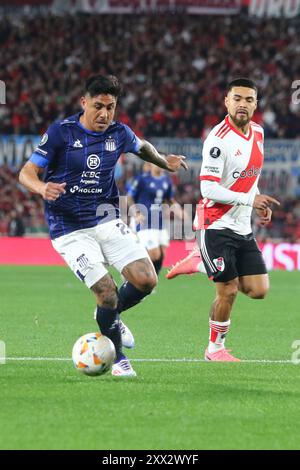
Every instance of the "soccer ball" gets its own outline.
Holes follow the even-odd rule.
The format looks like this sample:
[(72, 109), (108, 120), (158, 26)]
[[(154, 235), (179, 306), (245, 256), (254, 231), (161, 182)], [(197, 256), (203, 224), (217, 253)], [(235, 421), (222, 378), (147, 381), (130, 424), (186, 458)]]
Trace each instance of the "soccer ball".
[(116, 355), (115, 348), (111, 340), (107, 337), (98, 332), (96, 333), (89, 333), (82, 336), (75, 342), (72, 352), (72, 358), (76, 369), (88, 375), (101, 375), (107, 372), (111, 367), (114, 362)]

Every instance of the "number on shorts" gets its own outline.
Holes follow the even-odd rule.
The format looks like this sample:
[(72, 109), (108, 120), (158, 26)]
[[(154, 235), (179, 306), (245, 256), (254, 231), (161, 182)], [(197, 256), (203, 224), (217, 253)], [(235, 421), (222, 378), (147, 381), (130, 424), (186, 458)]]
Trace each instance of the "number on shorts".
[(126, 225), (124, 223), (120, 222), (115, 225), (120, 229), (122, 235), (129, 234), (130, 232), (130, 231)]

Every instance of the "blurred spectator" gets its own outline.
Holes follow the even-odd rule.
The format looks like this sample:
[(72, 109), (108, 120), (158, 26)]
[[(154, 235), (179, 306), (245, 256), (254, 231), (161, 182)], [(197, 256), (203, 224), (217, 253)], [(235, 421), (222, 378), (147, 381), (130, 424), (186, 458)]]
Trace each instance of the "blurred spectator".
[(254, 212), (254, 233), (258, 241), (267, 241), (272, 239), (274, 241), (285, 241), (291, 243), (300, 242), (300, 206), (299, 199), (287, 199), (281, 203), (279, 208), (274, 210), (271, 223), (265, 227), (261, 227), (257, 218)]
[(0, 236), (24, 236), (26, 227), (26, 233), (46, 233), (47, 229), (43, 212), (43, 201), (40, 196), (31, 193), (18, 183), (17, 172), (14, 172), (11, 168), (6, 165), (0, 165)]
[(10, 214), (10, 218), (8, 226), (8, 236), (13, 237), (22, 237), (25, 233), (25, 228), (24, 223), (22, 217), (18, 214), (16, 210), (12, 210)]

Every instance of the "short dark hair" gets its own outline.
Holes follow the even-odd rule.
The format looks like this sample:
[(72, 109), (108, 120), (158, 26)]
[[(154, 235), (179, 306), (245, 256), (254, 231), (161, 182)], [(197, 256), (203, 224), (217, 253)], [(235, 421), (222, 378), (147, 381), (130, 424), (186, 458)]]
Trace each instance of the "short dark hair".
[(122, 91), (122, 88), (116, 76), (110, 75), (106, 76), (102, 75), (93, 75), (88, 78), (85, 85), (85, 93), (88, 93), (92, 97), (102, 94), (109, 94), (116, 97), (116, 98), (120, 96)]
[(245, 87), (253, 89), (256, 91), (257, 94), (258, 90), (258, 89), (254, 82), (250, 79), (242, 77), (241, 78), (237, 78), (233, 80), (229, 83), (227, 88), (228, 92), (234, 87)]

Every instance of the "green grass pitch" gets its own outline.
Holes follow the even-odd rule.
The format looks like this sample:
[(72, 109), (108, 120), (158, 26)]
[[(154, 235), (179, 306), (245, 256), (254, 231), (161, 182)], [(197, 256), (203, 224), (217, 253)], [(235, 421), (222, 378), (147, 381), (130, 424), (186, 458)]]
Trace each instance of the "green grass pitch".
[[(1, 266), (0, 271), (0, 339), (6, 343), (7, 362), (0, 366), (0, 449), (147, 449), (151, 450), (166, 449), (196, 450), (201, 449), (299, 449), (300, 445), (300, 367), (291, 363), (293, 341), (300, 339), (299, 298), (300, 273), (271, 272), (271, 292), (265, 300), (251, 300), (239, 294), (232, 316), (232, 326), (226, 342), (236, 356), (250, 362), (234, 363), (211, 363), (186, 361), (182, 359), (202, 359), (208, 336), (208, 310), (214, 294), (213, 284), (202, 275), (182, 276), (170, 281), (165, 280), (162, 272), (156, 294), (151, 295), (140, 305), (125, 313), (123, 318), (135, 335), (136, 348), (128, 353), (129, 358), (142, 360), (132, 363), (139, 377), (131, 379), (114, 378), (109, 374), (99, 377), (88, 377), (76, 371), (69, 360), (28, 360), (28, 358), (70, 358), (73, 343), (81, 334), (98, 330), (93, 319), (94, 298), (66, 267), (15, 267)], [(144, 361), (147, 359), (158, 359), (167, 361)], [(262, 362), (266, 360), (283, 362)]]

